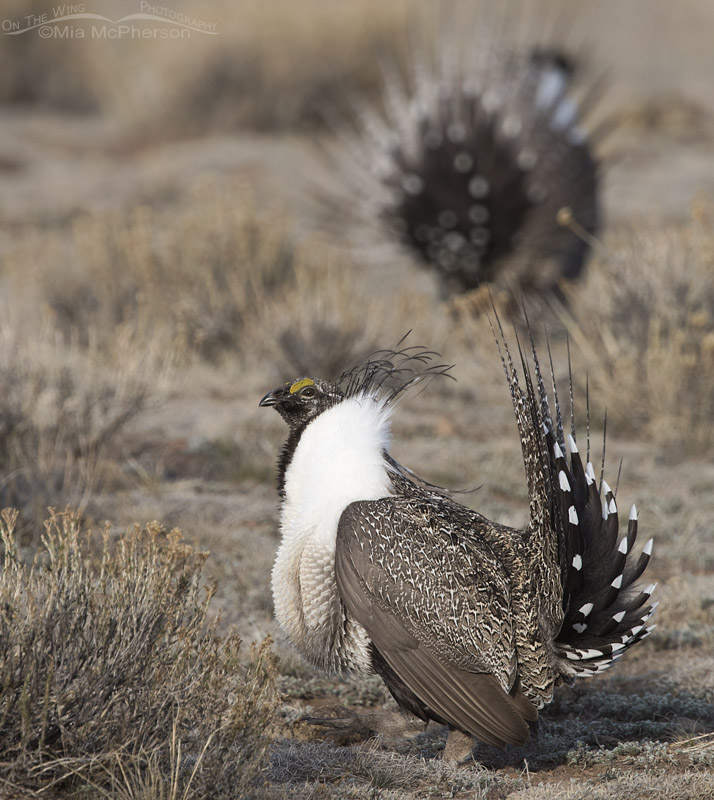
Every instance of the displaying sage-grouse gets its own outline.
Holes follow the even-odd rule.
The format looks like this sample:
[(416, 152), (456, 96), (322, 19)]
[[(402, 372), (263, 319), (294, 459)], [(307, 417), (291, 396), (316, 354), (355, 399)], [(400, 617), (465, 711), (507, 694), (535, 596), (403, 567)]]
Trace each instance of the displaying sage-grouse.
[(552, 413), (534, 348), (535, 381), (522, 354), (524, 376), (521, 383), (504, 339), (502, 354), (520, 435), (530, 498), (530, 520), (524, 531), (500, 525), (457, 503), (447, 492), (418, 478), (389, 455), (392, 402), (414, 382), (449, 369), (431, 364), (432, 353), (416, 348), (378, 354), (332, 383), (308, 376), (276, 388), (259, 402), (276, 408), (290, 428), (278, 467), (282, 539), (274, 566), (272, 584), (277, 620), (306, 660), (330, 673), (378, 673), (403, 711), (451, 726), (450, 742), (473, 736), (491, 745), (524, 744), (529, 738), (529, 726), (559, 683), (603, 671), (651, 630), (645, 624), (655, 608), (649, 601), (654, 585), (640, 590), (633, 587), (650, 559), (652, 539), (636, 559), (632, 554), (638, 526), (634, 505), (625, 534), (620, 533), (615, 495), (603, 479), (597, 480), (588, 454), (584, 465), (572, 431), (565, 437), (556, 393)]
[[(434, 54), (425, 47), (417, 50), (409, 81), (402, 81), (392, 69), (385, 79), (383, 111), (362, 103), (351, 130), (343, 127), (340, 140), (345, 149), (334, 160), (348, 195), (340, 215), (378, 223), (392, 240), (400, 242), (425, 266), (436, 271), (445, 295), (469, 291), (484, 282), (518, 286), (522, 293), (532, 290), (546, 295), (557, 289), (560, 279), (572, 280), (582, 272), (589, 249), (585, 241), (598, 228), (598, 168), (582, 123), (599, 95), (600, 80), (584, 86), (574, 61), (553, 48), (529, 46), (523, 51), (498, 44), (498, 33), (488, 27), (459, 35), (449, 28), (437, 37)], [(574, 220), (580, 227), (579, 235), (558, 221)]]

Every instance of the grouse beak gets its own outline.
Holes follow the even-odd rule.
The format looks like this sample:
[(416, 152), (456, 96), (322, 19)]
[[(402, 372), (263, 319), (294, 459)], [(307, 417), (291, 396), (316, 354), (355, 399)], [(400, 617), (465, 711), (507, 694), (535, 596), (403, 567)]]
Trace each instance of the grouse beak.
[(275, 392), (271, 391), (262, 398), (259, 403), (259, 407), (270, 407), (275, 405), (277, 399), (275, 396)]

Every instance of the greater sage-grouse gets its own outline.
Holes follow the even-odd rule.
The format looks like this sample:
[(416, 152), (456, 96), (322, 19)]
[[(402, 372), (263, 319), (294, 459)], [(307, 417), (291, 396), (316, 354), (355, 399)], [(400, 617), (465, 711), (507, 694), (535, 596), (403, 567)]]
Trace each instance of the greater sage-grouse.
[(530, 498), (530, 520), (524, 531), (492, 522), (453, 500), (447, 492), (422, 480), (389, 456), (392, 402), (417, 381), (450, 369), (432, 364), (432, 353), (416, 348), (377, 354), (333, 383), (307, 376), (278, 387), (259, 401), (261, 406), (274, 406), (290, 427), (278, 468), (282, 539), (274, 566), (272, 584), (277, 620), (301, 654), (315, 666), (334, 673), (379, 673), (402, 710), (449, 725), (460, 748), (474, 736), (492, 745), (523, 744), (529, 739), (529, 726), (559, 683), (603, 671), (650, 631), (646, 624), (655, 607), (648, 602), (655, 586), (633, 587), (651, 558), (651, 538), (636, 559), (633, 554), (638, 522), (633, 505), (626, 533), (620, 534), (615, 494), (602, 478), (596, 480), (588, 449), (584, 464), (575, 441), (575, 427), (566, 436), (553, 380), (553, 400), (550, 404), (534, 348), (535, 380), (523, 355), (521, 381), (501, 331), (502, 357), (517, 419)]
[[(583, 122), (598, 96), (601, 80), (591, 80), (587, 86), (573, 60), (554, 47), (503, 43), (493, 24), (457, 31), (452, 23), (438, 35), (432, 52), (426, 45), (414, 49), (414, 64), (406, 83), (391, 69), (385, 78), (383, 109), (362, 103), (351, 128), (342, 125), (335, 165), (343, 188), (332, 193), (345, 200), (332, 205), (345, 217), (377, 223), (392, 241), (401, 242), (421, 264), (435, 271), (446, 295), (468, 291), (484, 283), (500, 283), (548, 295), (563, 278), (572, 280), (581, 273), (589, 250), (585, 240), (598, 228), (598, 169)], [(581, 227), (578, 236), (569, 220)]]

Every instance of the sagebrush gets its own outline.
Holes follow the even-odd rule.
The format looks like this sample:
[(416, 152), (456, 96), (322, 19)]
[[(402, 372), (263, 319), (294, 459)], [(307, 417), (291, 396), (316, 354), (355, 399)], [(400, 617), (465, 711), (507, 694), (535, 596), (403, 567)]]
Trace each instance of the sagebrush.
[[(179, 531), (166, 532), (156, 523), (131, 531), (112, 545), (108, 530), (99, 535), (84, 529), (76, 513), (53, 513), (45, 525), (44, 550), (29, 567), (19, 557), (14, 535), (17, 512), (4, 510), (0, 524), (3, 545), (0, 616), (0, 775), (7, 785), (95, 790), (98, 796), (135, 796), (140, 786), (149, 798), (246, 796), (266, 765), (267, 737), (275, 706), (274, 667), (268, 644), (253, 648), (245, 661), (237, 637), (220, 638), (209, 609), (213, 588), (200, 580), (206, 555), (183, 542)], [(150, 786), (163, 787), (160, 792), (145, 792)], [(163, 793), (169, 784), (176, 789), (171, 795)]]

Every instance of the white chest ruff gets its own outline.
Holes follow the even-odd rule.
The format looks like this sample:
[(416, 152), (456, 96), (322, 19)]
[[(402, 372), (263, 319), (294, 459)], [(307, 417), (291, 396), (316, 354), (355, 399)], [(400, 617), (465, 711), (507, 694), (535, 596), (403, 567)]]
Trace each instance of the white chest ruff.
[(336, 587), (334, 569), (337, 528), (341, 514), (353, 501), (377, 499), (390, 494), (390, 482), (384, 455), (389, 441), (388, 412), (371, 398), (355, 396), (324, 412), (307, 426), (301, 437), (285, 476), (285, 496), (281, 516), (282, 540), (273, 570), (272, 585), (277, 620), (297, 649), (313, 664), (330, 671), (370, 671), (369, 640), (366, 631), (347, 616)]

